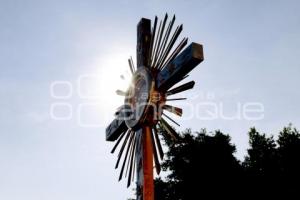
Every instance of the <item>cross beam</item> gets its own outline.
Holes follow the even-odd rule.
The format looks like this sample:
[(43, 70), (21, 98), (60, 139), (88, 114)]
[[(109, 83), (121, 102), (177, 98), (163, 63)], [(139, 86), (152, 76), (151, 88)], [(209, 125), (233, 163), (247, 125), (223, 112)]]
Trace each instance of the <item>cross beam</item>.
[(156, 84), (160, 91), (166, 91), (170, 88), (186, 75), (193, 69), (201, 62), (204, 60), (203, 52), (203, 48), (202, 45), (195, 43), (191, 43), (185, 50), (166, 66), (163, 69), (158, 75)]
[(149, 19), (142, 18), (138, 24), (137, 27), (137, 45), (136, 49), (137, 61), (137, 66), (138, 68), (143, 66), (148, 67), (150, 55), (150, 51), (151, 29), (151, 20)]
[[(137, 200), (154, 200), (153, 164), (153, 142), (151, 137), (152, 131), (150, 126), (144, 125), (143, 127), (136, 131), (136, 144), (135, 149), (137, 172)], [(178, 56), (161, 68), (162, 69), (157, 75), (155, 84), (158, 90), (165, 93), (175, 84), (181, 80), (204, 59), (203, 54), (203, 49), (202, 45), (195, 43), (191, 43), (188, 47), (183, 50)], [(150, 67), (150, 63), (151, 29), (151, 20), (142, 18), (137, 26), (137, 46), (136, 50), (137, 56), (137, 67), (139, 68), (143, 67), (148, 68)], [(122, 116), (122, 110), (106, 129), (106, 141), (115, 141), (123, 133), (128, 130), (128, 128)], [(187, 83), (175, 91), (171, 90), (173, 93), (181, 90), (184, 88), (189, 88), (194, 83)]]

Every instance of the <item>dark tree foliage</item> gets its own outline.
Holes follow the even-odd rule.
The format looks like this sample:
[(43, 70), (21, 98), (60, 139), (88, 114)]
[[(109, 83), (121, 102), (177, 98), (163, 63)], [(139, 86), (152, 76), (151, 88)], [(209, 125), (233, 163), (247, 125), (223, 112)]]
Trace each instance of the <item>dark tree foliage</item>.
[[(215, 196), (221, 194), (225, 194), (229, 196), (235, 194), (235, 188), (229, 187), (227, 181), (231, 180), (237, 187), (242, 169), (238, 161), (232, 154), (236, 151), (235, 146), (230, 143), (230, 137), (217, 130), (212, 136), (207, 135), (206, 130), (203, 130), (195, 135), (194, 137), (189, 130), (183, 134), (181, 141), (176, 143), (166, 142), (169, 148), (169, 150), (166, 155), (166, 160), (163, 165), (164, 169), (170, 171), (170, 173), (167, 177), (167, 181), (165, 182), (160, 179), (156, 180), (156, 199), (168, 200), (191, 199), (197, 199), (196, 196)], [(217, 193), (215, 189), (219, 190)]]
[(300, 133), (290, 125), (282, 130), (276, 140), (271, 136), (264, 134), (260, 134), (255, 128), (251, 128), (249, 132), (249, 145), (248, 154), (245, 158), (244, 162), (240, 162), (234, 157), (235, 147), (231, 142), (231, 138), (218, 130), (209, 135), (204, 128), (201, 132), (193, 134), (188, 130), (182, 134), (182, 138), (179, 142), (165, 141), (168, 148), (163, 165), (163, 169), (169, 173), (164, 179), (158, 178), (155, 182), (155, 200), (183, 200), (206, 199), (243, 199), (248, 197), (257, 198), (263, 197), (269, 199), (276, 197), (282, 197), (285, 199), (296, 199), (291, 197), (295, 195), (299, 197), (300, 183)]
[(276, 174), (280, 173), (279, 172), (278, 157), (278, 151), (276, 147), (276, 142), (272, 136), (269, 137), (264, 134), (260, 134), (255, 128), (251, 128), (249, 132), (249, 139), (250, 149), (248, 149), (248, 154), (245, 158), (245, 161), (243, 162), (244, 172), (245, 177), (244, 178), (244, 185), (249, 189), (253, 191), (250, 195), (256, 197), (270, 193), (273, 191), (277, 191), (277, 187), (278, 185), (276, 179), (277, 179)]
[(280, 132), (279, 137), (277, 141), (278, 145), (279, 168), (280, 171), (278, 179), (283, 183), (284, 183), (283, 186), (282, 186), (287, 193), (297, 192), (297, 196), (299, 197), (300, 185), (300, 134), (298, 130), (289, 125), (290, 126), (286, 127)]

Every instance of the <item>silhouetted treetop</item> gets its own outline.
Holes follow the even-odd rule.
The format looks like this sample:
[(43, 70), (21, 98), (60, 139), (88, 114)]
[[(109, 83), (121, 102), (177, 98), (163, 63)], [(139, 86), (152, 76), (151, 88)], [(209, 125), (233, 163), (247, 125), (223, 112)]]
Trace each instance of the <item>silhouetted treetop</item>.
[(213, 199), (240, 198), (239, 194), (244, 194), (249, 198), (264, 198), (268, 199), (281, 196), (285, 199), (289, 199), (294, 195), (298, 195), (300, 175), (300, 132), (290, 124), (280, 132), (277, 139), (264, 133), (259, 133), (254, 127), (250, 129), (248, 133), (249, 139), (249, 148), (243, 162), (238, 161), (234, 155), (236, 150), (235, 145), (231, 143), (231, 139), (229, 135), (223, 133), (219, 130), (209, 133), (204, 128), (200, 132), (192, 133), (190, 129), (182, 133), (180, 141), (176, 142), (172, 141), (165, 141), (168, 148), (163, 165), (163, 169), (169, 173), (164, 179), (156, 179), (155, 196), (156, 200), (180, 200), (203, 199)]

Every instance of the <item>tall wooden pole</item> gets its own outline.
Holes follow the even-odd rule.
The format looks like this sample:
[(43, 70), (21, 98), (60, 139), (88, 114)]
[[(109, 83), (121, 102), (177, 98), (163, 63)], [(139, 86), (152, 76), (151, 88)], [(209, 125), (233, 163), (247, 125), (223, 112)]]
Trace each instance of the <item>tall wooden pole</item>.
[(151, 140), (151, 127), (147, 126), (137, 131), (137, 134), (140, 140), (139, 146), (138, 144), (136, 148), (137, 156), (137, 200), (154, 200), (154, 191), (153, 170), (153, 152)]
[(154, 200), (154, 190), (153, 171), (153, 152), (151, 138), (151, 128), (148, 126), (147, 126), (143, 128), (143, 167), (144, 183), (143, 192), (144, 200)]
[[(153, 152), (151, 140), (151, 127), (143, 125), (143, 127), (139, 129), (136, 133), (138, 138), (136, 149), (137, 174), (137, 200), (154, 200), (154, 193), (153, 170)], [(142, 18), (138, 24), (137, 27), (137, 68), (142, 67), (149, 67), (148, 65), (150, 44), (151, 32), (151, 20)]]

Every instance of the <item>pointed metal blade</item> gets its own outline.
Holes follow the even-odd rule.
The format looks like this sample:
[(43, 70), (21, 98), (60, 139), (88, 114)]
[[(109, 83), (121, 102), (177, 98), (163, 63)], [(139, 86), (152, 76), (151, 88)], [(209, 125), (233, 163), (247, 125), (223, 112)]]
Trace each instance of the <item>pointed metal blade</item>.
[[(160, 66), (160, 69), (162, 69), (172, 61), (181, 51), (186, 45), (188, 41), (188, 38), (183, 38), (182, 40), (172, 53), (168, 58), (167, 60), (163, 62)], [(173, 42), (171, 43), (170, 41), (170, 46), (168, 50), (169, 51), (171, 51), (171, 49), (173, 46), (178, 36), (177, 35)], [(182, 31), (182, 30), (183, 29), (179, 30)], [(178, 29), (180, 28), (179, 26)]]
[(151, 39), (149, 54), (150, 54), (149, 57), (149, 65), (150, 67), (153, 57), (153, 53), (155, 49), (154, 50), (154, 45), (156, 33), (157, 22), (158, 20), (157, 16), (155, 16), (154, 25), (153, 30), (152, 28)]
[(161, 46), (161, 40), (164, 33), (164, 31), (167, 19), (168, 19), (168, 15), (166, 14), (163, 22), (162, 27), (159, 34), (158, 42), (156, 52), (156, 54), (153, 61), (154, 62), (153, 65), (154, 63), (153, 67), (155, 67), (155, 64), (159, 57)]
[(168, 40), (169, 36), (175, 21), (175, 15), (174, 15), (172, 20), (169, 23), (168, 27), (166, 31), (162, 42), (161, 47), (159, 51), (159, 56), (155, 65), (155, 66), (157, 69), (160, 63), (161, 63), (163, 58), (164, 58), (166, 53), (166, 48), (165, 50)]
[(127, 93), (121, 90), (116, 90), (116, 94), (120, 96), (126, 96), (127, 94)]
[(154, 159), (156, 171), (157, 171), (157, 174), (160, 174), (161, 168), (158, 158), (157, 149), (156, 150), (155, 140), (153, 134), (154, 133), (149, 134), (152, 136), (150, 137), (151, 139), (152, 146)]
[[(134, 153), (133, 145), (135, 142), (135, 131), (134, 133), (134, 137), (132, 141), (133, 144), (132, 144), (130, 149), (129, 158), (131, 158), (133, 153)], [(125, 177), (127, 177), (129, 168), (130, 167), (130, 163), (131, 159), (128, 159), (128, 162), (126, 166), (126, 170)]]
[(128, 131), (125, 131), (125, 133), (124, 131), (118, 139), (116, 143), (111, 151), (111, 153), (114, 153), (119, 144), (124, 136), (125, 136)]
[(192, 89), (194, 87), (195, 83), (195, 81), (191, 81), (189, 82), (188, 82), (177, 87), (168, 91), (166, 94), (168, 96), (176, 94), (182, 92), (186, 90)]
[(128, 59), (128, 62), (131, 73), (134, 74), (134, 68), (132, 64), (131, 59)]
[(178, 126), (181, 126), (179, 124), (170, 117), (164, 113), (162, 114), (171, 121)]
[(166, 101), (173, 101), (182, 100), (186, 100), (188, 98), (172, 98), (170, 99), (166, 99)]
[(158, 134), (158, 132), (156, 128), (157, 127), (153, 127), (153, 133), (156, 143), (160, 157), (161, 160), (163, 160), (164, 153), (162, 147)]
[(151, 67), (154, 67), (154, 63), (156, 59), (156, 54), (158, 50), (158, 43), (160, 35), (159, 36), (162, 24), (162, 21), (160, 20), (159, 26), (155, 40), (155, 44), (154, 44), (152, 56), (151, 61)]
[[(162, 58), (163, 58), (160, 62), (158, 67), (161, 69), (164, 67), (165, 60), (169, 54), (172, 48), (179, 36), (183, 29), (183, 25), (181, 24), (182, 25), (178, 26), (173, 35), (170, 41)], [(186, 44), (187, 42), (187, 38), (184, 38), (180, 43), (176, 49), (175, 49), (171, 55), (171, 56), (175, 57), (176, 55), (174, 54), (178, 54), (181, 50)]]
[(119, 163), (123, 153), (125, 147), (127, 143), (128, 139), (131, 134), (132, 131), (131, 131), (129, 132), (128, 132), (121, 148), (119, 152), (117, 162), (115, 166), (115, 169), (118, 168)]
[(129, 187), (131, 183), (131, 178), (133, 173), (133, 175), (135, 174), (134, 169), (135, 171), (135, 153), (136, 143), (137, 141), (135, 136), (133, 143), (133, 148), (132, 146), (133, 151), (131, 155), (130, 161), (130, 165), (128, 178), (127, 183), (127, 187)]
[(163, 108), (164, 109), (179, 116), (182, 116), (182, 109), (177, 107), (168, 105), (164, 105)]
[(131, 134), (127, 147), (127, 148), (123, 162), (121, 170), (119, 177), (119, 182), (122, 178), (124, 170), (128, 155), (130, 148), (132, 144), (132, 140), (134, 136), (134, 134), (132, 131)]
[(180, 139), (180, 138), (177, 132), (163, 119), (160, 120), (160, 121), (162, 125), (164, 128), (172, 138), (176, 140)]
[[(132, 167), (133, 165), (132, 174), (132, 180), (130, 181), (134, 181), (135, 175), (136, 171), (135, 173), (136, 163), (136, 153), (134, 150), (133, 153), (134, 151), (133, 160)], [(135, 145), (136, 147), (136, 144)]]

